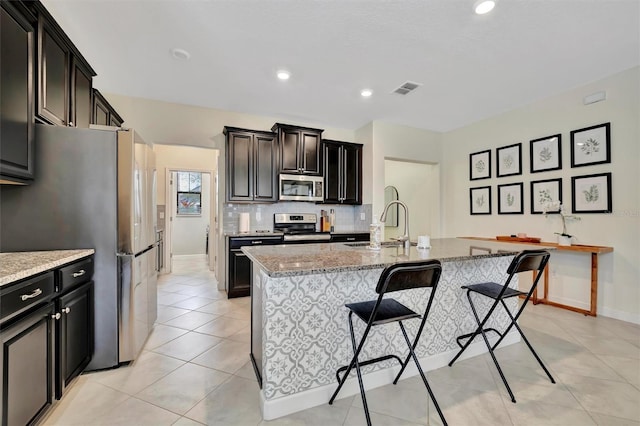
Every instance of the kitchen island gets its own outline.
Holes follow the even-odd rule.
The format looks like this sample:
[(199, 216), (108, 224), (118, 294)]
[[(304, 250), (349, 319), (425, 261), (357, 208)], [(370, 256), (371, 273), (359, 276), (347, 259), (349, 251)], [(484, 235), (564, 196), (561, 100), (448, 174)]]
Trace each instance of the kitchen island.
[[(469, 283), (491, 281), (501, 283), (507, 279), (506, 271), (515, 254), (521, 250), (534, 247), (453, 238), (432, 240), (430, 249), (405, 248), (395, 245), (384, 246), (379, 251), (370, 250), (367, 243), (284, 245), (264, 247), (242, 247), (243, 251), (253, 263), (251, 296), (252, 312), (251, 357), (262, 388), (261, 397), (263, 417), (267, 420), (326, 403), (337, 385), (335, 371), (350, 361), (353, 351), (350, 341), (345, 303), (376, 299), (375, 287), (383, 268), (394, 263), (438, 258), (442, 263), (442, 274), (427, 324), (416, 350), (424, 369), (429, 370), (445, 366), (459, 349), (455, 337), (475, 330), (475, 321), (460, 286)], [(362, 361), (395, 352), (403, 359), (407, 352), (406, 345), (395, 323), (373, 328), (361, 355)], [(371, 388), (391, 383), (399, 368), (398, 362), (392, 360), (363, 367), (365, 387)], [(417, 289), (396, 293), (392, 296), (416, 311), (423, 311), (430, 289)], [(497, 311), (488, 325), (503, 331), (510, 320), (504, 311)], [(339, 396), (344, 397), (358, 393), (357, 380), (353, 376), (346, 383)], [(465, 351), (465, 358), (485, 352), (486, 348), (482, 341), (476, 341)], [(511, 332), (501, 345), (513, 344), (519, 340), (519, 334)], [(415, 334), (419, 321), (409, 321), (406, 325), (410, 336)], [(410, 363), (402, 378), (418, 374), (414, 364)], [(360, 336), (365, 325), (356, 323), (356, 334)], [(511, 298), (509, 308), (515, 308), (516, 300)], [(511, 284), (517, 287), (517, 279)]]

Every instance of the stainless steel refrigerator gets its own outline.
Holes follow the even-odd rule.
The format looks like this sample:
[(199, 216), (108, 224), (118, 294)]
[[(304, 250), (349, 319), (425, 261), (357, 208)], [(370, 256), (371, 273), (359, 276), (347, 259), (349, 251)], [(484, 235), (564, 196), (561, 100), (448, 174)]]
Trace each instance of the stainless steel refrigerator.
[(156, 181), (155, 156), (152, 147), (146, 143), (132, 130), (70, 128), (37, 124), (35, 131), (35, 176), (33, 184), (21, 187), (0, 185), (0, 252), (87, 248), (95, 248), (94, 296), (95, 318), (95, 351), (88, 370), (109, 368), (136, 359), (157, 317), (156, 224)]

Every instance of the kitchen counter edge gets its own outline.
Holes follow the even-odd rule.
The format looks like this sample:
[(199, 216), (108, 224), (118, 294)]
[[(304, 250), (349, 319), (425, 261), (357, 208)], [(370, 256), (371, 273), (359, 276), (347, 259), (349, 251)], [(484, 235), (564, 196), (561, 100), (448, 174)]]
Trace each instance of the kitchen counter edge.
[[(383, 248), (378, 254), (373, 251), (368, 252), (362, 247), (350, 247), (346, 243), (310, 244), (299, 247), (290, 255), (285, 254), (288, 246), (290, 250), (292, 245), (286, 245), (263, 247), (243, 247), (242, 250), (250, 260), (260, 265), (267, 275), (274, 278), (372, 269), (383, 268), (397, 262), (416, 261), (430, 259), (437, 259), (444, 263), (472, 259), (489, 258), (503, 256), (512, 256), (525, 249), (537, 249), (535, 245), (515, 247), (513, 245), (497, 242), (486, 242), (479, 244), (471, 240), (450, 238), (432, 240), (432, 245), (435, 249), (424, 251), (412, 247), (408, 256), (404, 257), (386, 254), (389, 250), (398, 249), (394, 247)], [(545, 250), (553, 250), (553, 247), (544, 247)], [(449, 246), (456, 246), (452, 251)]]
[(19, 252), (10, 252), (0, 253), (0, 287), (4, 286), (58, 267), (74, 261), (91, 255), (95, 253), (95, 249), (75, 249), (73, 250), (53, 250), (41, 251)]

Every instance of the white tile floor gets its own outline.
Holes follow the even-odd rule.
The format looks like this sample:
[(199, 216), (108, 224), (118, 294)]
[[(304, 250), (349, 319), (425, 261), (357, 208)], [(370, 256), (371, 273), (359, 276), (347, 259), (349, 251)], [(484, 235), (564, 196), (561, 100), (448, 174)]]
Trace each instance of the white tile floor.
[[(360, 398), (352, 396), (339, 400), (332, 406), (324, 405), (269, 422), (263, 421), (259, 407), (259, 389), (249, 359), (249, 298), (227, 299), (225, 293), (217, 291), (213, 275), (202, 261), (174, 261), (174, 273), (160, 277), (158, 321), (139, 359), (129, 367), (81, 375), (44, 421), (48, 425), (265, 425), (364, 425), (365, 421)], [(529, 305), (521, 321), (526, 333), (556, 379), (556, 385), (550, 383), (523, 343), (499, 349), (497, 355), (518, 401), (512, 404), (488, 355), (457, 362), (452, 368), (446, 367), (428, 372), (428, 378), (450, 425), (640, 425), (640, 326), (603, 317), (594, 318), (542, 305)], [(430, 404), (422, 382), (414, 377), (367, 392), (373, 424), (378, 425), (411, 425), (440, 424), (437, 414)]]

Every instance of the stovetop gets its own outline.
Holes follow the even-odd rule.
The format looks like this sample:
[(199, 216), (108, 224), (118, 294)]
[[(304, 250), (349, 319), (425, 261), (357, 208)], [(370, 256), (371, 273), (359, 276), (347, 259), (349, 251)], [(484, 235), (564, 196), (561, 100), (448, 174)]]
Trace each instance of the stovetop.
[(317, 217), (315, 214), (283, 213), (276, 213), (274, 216), (274, 232), (282, 232), (286, 234), (293, 234), (316, 233), (316, 225)]
[(283, 241), (316, 241), (329, 240), (331, 237), (329, 232), (321, 232), (316, 230), (317, 215), (308, 213), (304, 214), (292, 213), (278, 213), (274, 215), (274, 232), (281, 232), (284, 234)]

